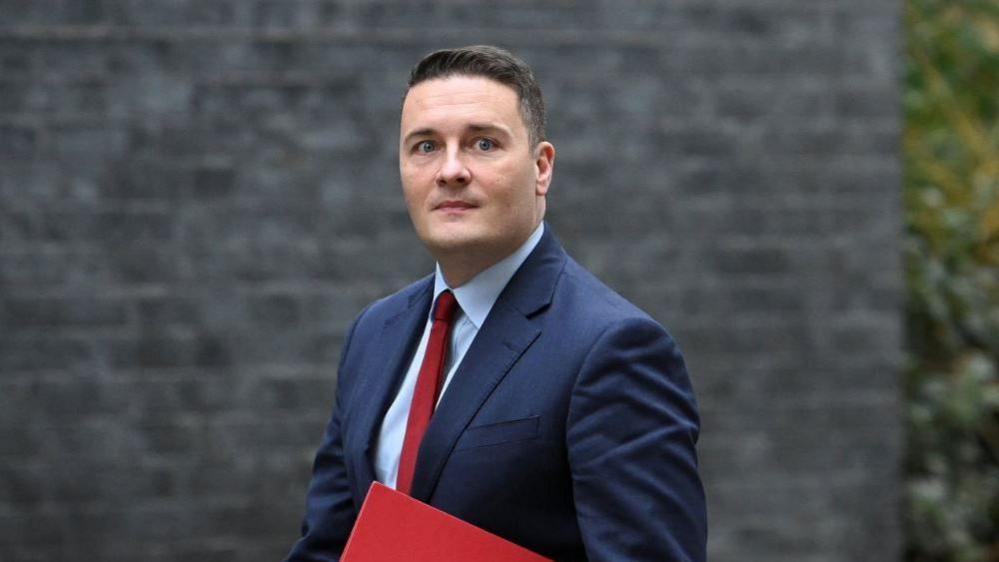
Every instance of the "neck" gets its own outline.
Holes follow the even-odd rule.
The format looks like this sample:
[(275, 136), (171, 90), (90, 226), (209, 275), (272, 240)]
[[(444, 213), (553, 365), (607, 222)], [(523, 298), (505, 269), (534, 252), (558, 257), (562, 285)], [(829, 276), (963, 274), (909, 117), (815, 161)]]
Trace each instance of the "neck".
[(451, 288), (457, 288), (467, 283), (480, 273), (512, 253), (516, 247), (504, 255), (494, 259), (482, 259), (484, 255), (438, 256), (437, 260), (446, 283)]
[(473, 248), (466, 247), (449, 252), (440, 250), (433, 252), (445, 281), (450, 288), (457, 288), (467, 283), (485, 270), (515, 253), (530, 237), (536, 230), (537, 224), (523, 238), (512, 245), (499, 247), (485, 247), (481, 246)]

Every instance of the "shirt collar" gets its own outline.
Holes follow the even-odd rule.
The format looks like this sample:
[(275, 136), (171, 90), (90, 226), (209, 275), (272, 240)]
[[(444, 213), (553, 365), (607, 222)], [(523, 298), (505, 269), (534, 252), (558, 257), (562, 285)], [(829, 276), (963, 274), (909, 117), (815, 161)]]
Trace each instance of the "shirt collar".
[[(526, 241), (510, 255), (484, 270), (459, 288), (452, 290), (461, 309), (475, 326), (476, 330), (480, 328), (498, 297), (509, 281), (540, 241), (544, 231), (544, 222), (542, 221)], [(434, 284), (434, 303), (441, 292), (448, 289), (439, 265), (437, 263)]]

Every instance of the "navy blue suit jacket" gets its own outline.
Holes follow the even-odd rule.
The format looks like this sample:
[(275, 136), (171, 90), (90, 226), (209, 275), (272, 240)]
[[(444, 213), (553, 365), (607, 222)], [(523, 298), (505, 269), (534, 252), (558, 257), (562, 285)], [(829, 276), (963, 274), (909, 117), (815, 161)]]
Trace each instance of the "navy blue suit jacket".
[[(700, 426), (694, 396), (680, 351), (662, 326), (593, 277), (566, 254), (547, 227), (541, 241), (502, 292), (461, 363), (434, 414), (419, 451), (411, 495), (471, 523), (555, 560), (688, 562), (705, 560), (706, 527), (705, 497), (698, 474), (695, 446)], [(432, 275), (368, 307), (356, 318), (343, 347), (333, 411), (315, 460), (300, 541), (293, 546), (288, 561), (337, 561), (374, 475), (372, 460), (379, 428), (418, 343), (432, 301)]]

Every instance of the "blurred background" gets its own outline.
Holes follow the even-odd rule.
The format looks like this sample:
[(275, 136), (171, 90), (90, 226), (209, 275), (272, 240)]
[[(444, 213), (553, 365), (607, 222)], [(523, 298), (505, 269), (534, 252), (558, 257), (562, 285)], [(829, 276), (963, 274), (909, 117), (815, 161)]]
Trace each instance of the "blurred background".
[(0, 561), (260, 561), (281, 559), (297, 536), (312, 459), (330, 410), (343, 331), (364, 305), (431, 271), (432, 261), (412, 232), (399, 187), (396, 151), (399, 107), (408, 70), (426, 51), (486, 42), (510, 48), (533, 65), (544, 89), (557, 157), (547, 219), (577, 260), (667, 326), (685, 351), (702, 410), (701, 463), (709, 500), (711, 561), (999, 561), (997, 342), (997, 36), (996, 2), (739, 0), (480, 2), (467, 0), (0, 0)]

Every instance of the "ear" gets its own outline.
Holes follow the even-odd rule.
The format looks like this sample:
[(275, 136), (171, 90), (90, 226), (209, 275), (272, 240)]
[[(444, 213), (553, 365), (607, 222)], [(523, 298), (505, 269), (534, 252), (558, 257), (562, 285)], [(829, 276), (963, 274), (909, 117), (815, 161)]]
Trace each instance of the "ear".
[(555, 154), (554, 146), (549, 142), (543, 141), (538, 143), (534, 150), (534, 155), (536, 170), (536, 196), (544, 196), (547, 192), (552, 179)]

